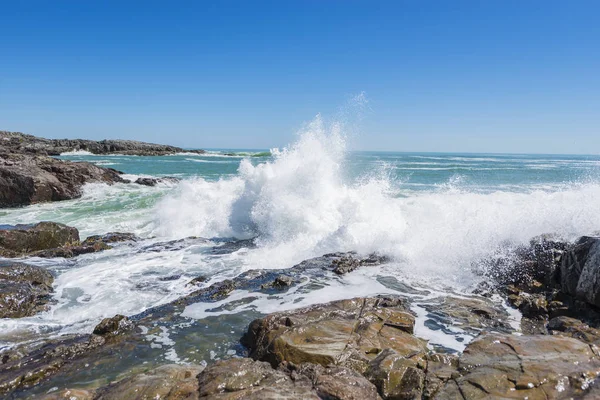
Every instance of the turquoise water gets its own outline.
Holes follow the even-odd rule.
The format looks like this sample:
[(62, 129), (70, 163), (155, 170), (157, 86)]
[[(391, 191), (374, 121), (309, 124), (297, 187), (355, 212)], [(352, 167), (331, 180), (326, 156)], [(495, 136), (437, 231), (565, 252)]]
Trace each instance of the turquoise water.
[[(411, 286), (423, 286), (432, 291), (463, 293), (480, 279), (471, 271), (478, 261), (526, 242), (538, 234), (554, 233), (568, 240), (600, 230), (600, 156), (459, 154), (348, 151), (342, 136), (321, 126), (313, 126), (288, 147), (265, 155), (263, 150), (214, 150), (204, 156), (188, 153), (162, 157), (101, 156), (79, 153), (62, 155), (63, 160), (86, 161), (123, 171), (131, 181), (140, 176), (175, 176), (182, 179), (180, 183), (162, 183), (153, 188), (132, 184), (88, 184), (81, 199), (0, 210), (0, 224), (29, 223), (44, 220), (63, 222), (79, 229), (82, 237), (114, 231), (134, 232), (142, 238), (138, 243), (72, 259), (30, 259), (26, 261), (46, 267), (55, 274), (55, 303), (49, 311), (28, 319), (0, 320), (0, 346), (64, 333), (89, 332), (100, 319), (118, 314), (132, 315), (180, 297), (192, 290), (185, 284), (199, 275), (211, 277), (206, 285), (235, 276), (250, 269), (287, 268), (303, 260), (334, 251), (375, 252), (389, 256), (391, 261), (383, 266), (359, 270), (299, 295), (292, 291), (275, 298), (250, 296), (243, 292), (231, 294), (236, 302), (226, 307), (193, 306), (185, 315), (200, 320), (212, 315), (267, 312), (332, 300), (395, 291), (381, 283), (393, 278)], [(255, 238), (256, 248), (243, 248), (231, 254), (215, 254), (211, 248), (231, 239)], [(149, 252), (145, 249), (158, 243), (192, 236), (207, 238), (208, 242), (189, 241), (178, 247)], [(439, 344), (460, 350), (466, 342), (430, 335)], [(165, 360), (176, 360), (173, 348), (166, 347)]]

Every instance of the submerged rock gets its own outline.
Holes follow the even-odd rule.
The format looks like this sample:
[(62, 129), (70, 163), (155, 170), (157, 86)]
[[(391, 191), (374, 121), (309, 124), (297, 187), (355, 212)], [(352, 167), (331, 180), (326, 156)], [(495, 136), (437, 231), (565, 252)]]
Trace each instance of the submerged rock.
[(487, 334), (479, 337), (469, 344), (459, 359), (459, 374), (448, 381), (435, 398), (442, 399), (454, 398), (471, 399), (526, 399), (557, 399), (580, 398), (590, 392), (600, 371), (600, 361), (589, 345), (573, 338), (554, 336), (522, 336), (495, 334)]
[(91, 163), (66, 161), (44, 156), (34, 156), (26, 154), (3, 153), (0, 148), (0, 207), (18, 207), (43, 202), (67, 200), (81, 197), (84, 183), (105, 183), (110, 184), (122, 182), (126, 182), (120, 175), (121, 173), (113, 169), (97, 166)]
[(18, 318), (31, 316), (46, 309), (52, 292), (53, 277), (48, 271), (43, 268), (20, 263), (12, 263), (0, 262), (0, 318)]
[(0, 226), (0, 256), (9, 257), (14, 257), (24, 255), (38, 251), (56, 248), (78, 243), (79, 241), (79, 234), (78, 229), (54, 222), (40, 222), (40, 223), (28, 225)]

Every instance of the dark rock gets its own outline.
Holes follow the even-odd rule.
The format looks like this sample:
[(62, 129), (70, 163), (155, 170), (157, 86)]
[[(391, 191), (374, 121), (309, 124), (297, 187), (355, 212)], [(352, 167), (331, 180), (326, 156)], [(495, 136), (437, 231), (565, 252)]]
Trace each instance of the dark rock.
[(600, 238), (596, 237), (581, 237), (573, 247), (566, 252), (563, 258), (560, 269), (560, 282), (562, 290), (566, 293), (597, 307), (600, 307)]
[(29, 388), (55, 374), (75, 359), (80, 358), (94, 351), (107, 342), (103, 337), (96, 335), (83, 335), (64, 338), (57, 340), (51, 340), (19, 357), (15, 357), (0, 365), (0, 395), (6, 395), (20, 389)]
[(117, 315), (111, 318), (106, 318), (101, 321), (93, 330), (93, 334), (103, 336), (113, 336), (120, 335), (134, 328), (133, 323), (125, 316), (121, 315)]
[(255, 239), (245, 239), (243, 240), (239, 240), (226, 242), (222, 245), (213, 247), (212, 252), (214, 254), (229, 254), (237, 251), (243, 248), (252, 249), (256, 248)]
[(194, 365), (176, 365), (172, 364), (162, 366), (146, 372), (137, 374), (97, 390), (93, 400), (137, 400), (156, 399), (169, 400), (198, 399), (198, 375), (205, 367)]
[(600, 345), (600, 330), (591, 327), (579, 320), (578, 319), (563, 316), (557, 317), (550, 320), (547, 325), (547, 329), (553, 334), (558, 334), (575, 338), (587, 343), (593, 344), (597, 346)]
[(17, 132), (12, 132), (0, 131), (0, 146), (5, 148), (8, 152), (15, 153), (47, 155), (60, 155), (61, 153), (80, 150), (88, 151), (94, 154), (116, 154), (146, 156), (153, 156), (168, 155), (185, 152), (191, 153), (202, 154), (206, 152), (203, 150), (185, 150), (179, 147), (142, 142), (130, 140), (106, 140), (98, 141), (78, 139), (49, 139), (41, 138)]
[(134, 183), (141, 185), (148, 186), (152, 187), (157, 185), (159, 183), (177, 183), (181, 180), (179, 178), (171, 177), (161, 177), (159, 178), (139, 178), (134, 181)]
[(53, 277), (48, 271), (43, 268), (20, 263), (10, 263), (0, 262), (0, 318), (17, 318), (31, 316), (46, 309), (52, 290)]
[(139, 178), (134, 181), (134, 183), (141, 185), (148, 186), (156, 186), (157, 182), (158, 184), (158, 179), (154, 178)]
[(2, 153), (0, 150), (0, 207), (14, 207), (43, 202), (66, 200), (82, 197), (82, 188), (85, 183), (96, 182), (111, 184), (121, 182), (125, 182), (118, 171), (108, 168), (103, 168), (87, 162), (73, 162), (60, 160), (45, 156), (34, 156), (26, 154)]
[(276, 277), (273, 282), (261, 285), (261, 288), (265, 289), (269, 288), (273, 288), (281, 290), (282, 289), (292, 286), (292, 285), (294, 281), (291, 277), (281, 274)]
[(524, 336), (488, 334), (479, 337), (469, 344), (459, 359), (459, 373), (453, 376), (435, 396), (440, 399), (454, 398), (469, 399), (492, 398), (566, 399), (571, 398), (581, 398), (591, 391), (594, 381), (600, 372), (600, 361), (589, 345), (573, 338), (554, 336)]
[(5, 226), (0, 226), (0, 256), (9, 257), (13, 257), (20, 256), (42, 250), (46, 250), (72, 244), (79, 243), (79, 234), (76, 228), (53, 222), (41, 222), (37, 224), (27, 225)]
[(352, 254), (348, 254), (332, 261), (333, 272), (339, 275), (342, 275), (353, 271), (358, 268), (362, 266), (374, 266), (382, 264), (389, 260), (385, 257), (374, 254), (369, 255), (367, 258), (357, 258)]
[(279, 398), (296, 399), (315, 399), (364, 400), (379, 399), (376, 388), (363, 377), (352, 370), (340, 367), (333, 367), (325, 368), (317, 365), (303, 364), (298, 366), (288, 365), (284, 368), (276, 370), (267, 363), (242, 358), (220, 361), (208, 367), (198, 376), (200, 399), (254, 399), (258, 400)]
[(84, 246), (98, 246), (107, 245), (120, 242), (130, 241), (135, 242), (139, 240), (138, 236), (132, 233), (112, 232), (102, 235), (93, 235), (86, 238), (81, 244)]
[(403, 300), (397, 297), (379, 297), (375, 298), (362, 298), (338, 301), (286, 312), (271, 314), (264, 318), (253, 321), (241, 341), (249, 350), (251, 358), (269, 362), (275, 367), (285, 361), (297, 364), (308, 362), (325, 366), (338, 365), (350, 368), (360, 373), (364, 372), (370, 363), (383, 349), (390, 348), (407, 358), (424, 356), (427, 352), (425, 342), (411, 335), (414, 325), (414, 318)]

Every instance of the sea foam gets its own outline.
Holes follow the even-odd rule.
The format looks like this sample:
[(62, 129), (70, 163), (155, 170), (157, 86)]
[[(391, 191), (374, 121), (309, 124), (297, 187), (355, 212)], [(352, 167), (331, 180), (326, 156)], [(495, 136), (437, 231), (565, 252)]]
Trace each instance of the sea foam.
[(389, 178), (385, 166), (356, 179), (348, 179), (346, 170), (349, 166), (342, 126), (338, 124), (327, 125), (318, 117), (301, 131), (296, 142), (281, 150), (272, 150), (273, 160), (255, 166), (246, 159), (240, 162), (238, 175), (211, 182), (201, 179), (184, 182), (177, 191), (159, 202), (156, 209), (156, 234), (178, 238), (188, 236), (257, 238), (258, 249), (247, 254), (243, 261), (248, 268), (281, 268), (327, 252), (353, 250), (366, 253), (375, 252), (393, 257), (399, 273), (448, 281), (468, 279), (473, 261), (486, 257), (508, 243), (521, 244), (542, 233), (556, 233), (568, 239), (595, 231), (600, 227), (600, 185), (596, 182), (564, 184), (548, 190), (536, 189), (479, 193), (461, 187), (460, 179), (453, 179), (436, 190), (403, 196), (404, 190), (402, 183)]

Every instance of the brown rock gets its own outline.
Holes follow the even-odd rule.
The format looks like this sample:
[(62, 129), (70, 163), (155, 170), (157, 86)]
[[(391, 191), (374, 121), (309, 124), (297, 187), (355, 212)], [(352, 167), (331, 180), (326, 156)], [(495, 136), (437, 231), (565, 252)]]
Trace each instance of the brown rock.
[(43, 202), (73, 199), (81, 197), (83, 184), (91, 182), (95, 182), (111, 184), (118, 182), (125, 182), (118, 171), (112, 169), (100, 167), (86, 162), (71, 162), (44, 156), (34, 156), (26, 154), (0, 153), (0, 207), (14, 207)]
[(144, 373), (138, 374), (97, 390), (94, 400), (139, 400), (154, 399), (169, 400), (198, 399), (198, 381), (197, 376), (205, 367), (194, 365), (185, 366), (183, 365), (165, 365)]
[(564, 399), (584, 396), (589, 390), (600, 371), (600, 362), (589, 345), (573, 338), (554, 336), (522, 336), (495, 334), (484, 334), (470, 343), (460, 357), (459, 364), (460, 375), (449, 381), (435, 397), (439, 399), (455, 398), (457, 389), (463, 399), (521, 399), (525, 398), (534, 399)]
[(334, 367), (326, 368), (318, 365), (304, 364), (297, 366), (287, 364), (281, 369), (273, 369), (268, 363), (256, 361), (249, 359), (230, 359), (224, 361), (220, 361), (206, 368), (199, 376), (199, 393), (201, 399), (255, 399), (259, 400), (270, 399), (316, 399), (361, 400), (379, 399), (376, 388), (362, 376), (354, 371), (341, 367)]
[(77, 229), (66, 225), (53, 222), (40, 222), (40, 223), (28, 225), (2, 226), (0, 230), (0, 255), (6, 257), (12, 257), (24, 255), (38, 251), (52, 249), (79, 242), (79, 234)]
[(308, 362), (325, 366), (334, 365), (346, 366), (362, 373), (383, 349), (391, 348), (403, 357), (414, 357), (427, 353), (425, 342), (411, 335), (414, 324), (414, 317), (399, 297), (378, 297), (376, 298), (362, 298), (338, 301), (322, 305), (317, 305), (288, 312), (276, 313), (252, 322), (242, 341), (249, 349), (252, 358), (270, 362), (274, 367), (285, 361), (297, 364)]

